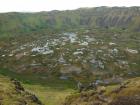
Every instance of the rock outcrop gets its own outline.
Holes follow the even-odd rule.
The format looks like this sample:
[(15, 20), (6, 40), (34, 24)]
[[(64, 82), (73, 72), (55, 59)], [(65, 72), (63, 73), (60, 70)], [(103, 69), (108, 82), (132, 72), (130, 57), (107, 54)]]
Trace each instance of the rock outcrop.
[(6, 77), (0, 75), (0, 105), (43, 105), (39, 99), (33, 94), (25, 90), (21, 83), (18, 80), (14, 79), (10, 79)]
[(73, 94), (72, 95), (67, 97), (64, 104), (62, 105), (140, 105), (140, 78), (133, 78), (135, 79), (130, 79), (126, 81), (125, 80), (122, 84), (118, 85), (106, 86), (107, 87), (101, 86), (97, 87), (97, 90), (92, 90), (82, 91), (81, 93)]

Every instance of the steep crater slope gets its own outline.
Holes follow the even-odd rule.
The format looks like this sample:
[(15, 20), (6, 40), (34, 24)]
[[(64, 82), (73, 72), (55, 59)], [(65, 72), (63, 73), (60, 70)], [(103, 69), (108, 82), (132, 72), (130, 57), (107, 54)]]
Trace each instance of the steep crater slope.
[(98, 7), (96, 8), (81, 8), (76, 10), (66, 11), (52, 11), (48, 12), (30, 13), (18, 13), (14, 12), (10, 13), (4, 13), (0, 14), (0, 28), (1, 36), (6, 35), (10, 36), (11, 35), (13, 34), (14, 35), (18, 34), (21, 35), (21, 33), (37, 32), (41, 32), (42, 33), (44, 31), (53, 30), (54, 32), (54, 29), (60, 30), (86, 27), (90, 28), (94, 28), (98, 27), (103, 28), (112, 28), (114, 27), (119, 28), (132, 30), (136, 31), (140, 31), (139, 29), (140, 23), (140, 8), (138, 7)]

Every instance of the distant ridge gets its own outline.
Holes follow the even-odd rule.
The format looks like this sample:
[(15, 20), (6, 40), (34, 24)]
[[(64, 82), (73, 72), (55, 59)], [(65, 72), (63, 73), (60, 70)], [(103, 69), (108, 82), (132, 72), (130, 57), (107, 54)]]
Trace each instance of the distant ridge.
[(108, 7), (102, 6), (104, 7), (85, 8), (81, 8), (74, 10), (59, 11), (57, 10), (47, 12), (41, 11), (43, 12), (31, 13), (24, 13), (26, 12), (21, 13), (17, 12), (5, 13), (1, 13), (0, 16), (0, 35), (4, 34), (13, 33), (38, 31), (42, 30), (55, 29), (59, 30), (73, 28), (79, 28), (83, 27), (90, 28), (119, 28), (126, 29), (134, 31), (140, 31), (140, 7)]

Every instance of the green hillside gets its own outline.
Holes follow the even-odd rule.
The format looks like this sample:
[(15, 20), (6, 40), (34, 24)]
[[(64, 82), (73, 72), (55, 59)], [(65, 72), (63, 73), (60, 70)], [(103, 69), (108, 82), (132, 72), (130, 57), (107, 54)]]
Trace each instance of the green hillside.
[(16, 34), (20, 32), (20, 34), (22, 33), (38, 31), (47, 30), (57, 29), (57, 30), (61, 29), (80, 28), (84, 27), (93, 28), (99, 27), (106, 28), (112, 28), (114, 27), (126, 29), (130, 29), (136, 31), (140, 31), (139, 29), (140, 23), (140, 8), (138, 7), (99, 7), (95, 8), (81, 8), (76, 10), (64, 11), (52, 11), (48, 12), (28, 13), (15, 13), (17, 12), (9, 13), (1, 13), (0, 16), (0, 35), (7, 35)]
[(8, 78), (0, 75), (0, 105), (43, 105), (37, 97), (31, 93), (27, 92), (22, 86), (19, 81), (12, 79), (11, 80)]
[[(18, 12), (0, 13), (0, 105), (43, 105), (60, 105), (64, 103), (64, 105), (133, 105), (134, 102), (138, 105), (140, 97), (140, 46), (140, 7), (97, 7), (95, 8), (81, 8), (74, 10), (57, 11), (57, 10), (46, 12), (45, 11), (33, 13)], [(79, 89), (79, 83), (84, 87), (84, 92)], [(97, 84), (99, 88), (92, 88), (93, 84)], [(126, 102), (126, 100), (133, 100), (123, 104), (119, 104), (122, 102)], [(90, 85), (90, 89), (86, 88)], [(8, 79), (10, 78), (16, 78), (14, 79)]]
[(119, 85), (105, 86), (107, 87), (101, 86), (100, 85), (97, 89), (84, 91), (80, 93), (71, 94), (73, 95), (67, 97), (65, 103), (62, 105), (139, 105), (140, 103), (140, 88), (139, 90), (140, 82), (140, 78), (132, 78), (134, 79), (129, 79), (124, 82), (123, 84)]

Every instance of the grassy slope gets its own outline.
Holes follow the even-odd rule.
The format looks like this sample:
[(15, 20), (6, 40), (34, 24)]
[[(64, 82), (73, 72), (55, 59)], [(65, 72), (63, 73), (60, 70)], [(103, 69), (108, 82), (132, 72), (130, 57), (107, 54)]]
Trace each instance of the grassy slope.
[[(75, 93), (66, 98), (66, 101), (64, 105), (91, 105), (91, 102), (92, 104), (93, 105), (94, 105), (93, 103), (96, 102), (101, 102), (100, 105), (128, 105), (127, 103), (128, 103), (127, 101), (134, 102), (132, 101), (136, 102), (140, 102), (140, 99), (139, 101), (140, 96), (140, 77), (136, 77), (138, 78), (129, 79), (124, 82), (129, 84), (126, 85), (126, 88), (121, 89), (119, 92), (112, 92), (117, 89), (118, 89), (119, 85), (116, 85), (108, 86), (105, 88), (105, 92), (102, 94), (105, 98), (106, 100), (107, 98), (108, 102), (104, 101), (103, 102), (99, 99), (98, 98), (99, 94), (98, 92), (100, 87), (98, 87), (97, 91), (92, 90), (81, 92), (83, 93)], [(118, 100), (122, 98), (126, 99), (124, 98), (129, 97), (130, 97), (130, 100), (128, 100), (127, 99), (126, 103), (124, 99), (123, 104)], [(136, 99), (134, 98), (135, 96), (139, 97), (138, 100), (136, 97)], [(133, 105), (138, 105), (140, 104), (133, 103)], [(132, 105), (131, 102), (129, 105)], [(108, 103), (113, 103), (111, 104)], [(131, 100), (132, 99), (134, 100)]]
[(48, 105), (60, 105), (64, 100), (66, 96), (70, 95), (70, 93), (74, 92), (74, 85), (73, 81), (63, 81), (56, 79), (44, 80), (40, 79), (38, 75), (33, 75), (35, 74), (30, 75), (26, 75), (18, 74), (6, 69), (0, 69), (0, 74), (11, 77), (12, 78), (16, 78), (21, 81), (23, 86), (30, 92), (34, 94), (40, 99), (43, 104)]
[(53, 89), (50, 87), (39, 85), (24, 84), (23, 84), (25, 88), (29, 90), (31, 92), (36, 94), (42, 102), (46, 105), (61, 105), (64, 100), (66, 96), (70, 95), (74, 90), (72, 89), (67, 89), (61, 90), (57, 89)]
[(3, 77), (5, 76), (0, 75), (0, 105), (19, 105), (24, 104), (25, 101), (28, 105), (39, 105), (35, 102), (33, 102), (31, 98), (28, 98), (32, 95), (26, 93), (25, 91), (19, 91), (21, 92), (17, 91), (17, 90), (15, 86), (16, 85), (12, 83), (8, 77)]

